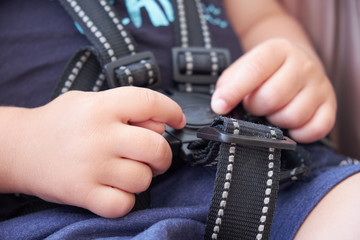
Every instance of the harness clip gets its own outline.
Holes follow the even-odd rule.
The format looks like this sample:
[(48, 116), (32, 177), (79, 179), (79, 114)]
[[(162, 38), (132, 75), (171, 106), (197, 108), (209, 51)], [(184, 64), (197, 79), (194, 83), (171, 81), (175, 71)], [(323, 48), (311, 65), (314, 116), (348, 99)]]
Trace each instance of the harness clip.
[(197, 137), (208, 140), (227, 143), (234, 143), (240, 145), (253, 146), (273, 148), (279, 149), (294, 150), (296, 149), (296, 142), (289, 138), (284, 135), (284, 139), (274, 139), (258, 137), (254, 136), (236, 135), (224, 132), (217, 129), (213, 127), (202, 127), (197, 132)]
[(205, 85), (215, 84), (220, 74), (224, 70), (229, 66), (231, 61), (230, 57), (230, 53), (227, 49), (223, 48), (216, 48), (194, 47), (173, 47), (172, 50), (173, 72), (174, 80), (179, 83), (188, 83)]
[(123, 86), (131, 86), (148, 87), (153, 89), (158, 87), (158, 84), (160, 84), (160, 73), (157, 62), (153, 53), (149, 51), (142, 52), (138, 52), (138, 53), (121, 57), (114, 61), (104, 65), (104, 69), (109, 87), (113, 88)]

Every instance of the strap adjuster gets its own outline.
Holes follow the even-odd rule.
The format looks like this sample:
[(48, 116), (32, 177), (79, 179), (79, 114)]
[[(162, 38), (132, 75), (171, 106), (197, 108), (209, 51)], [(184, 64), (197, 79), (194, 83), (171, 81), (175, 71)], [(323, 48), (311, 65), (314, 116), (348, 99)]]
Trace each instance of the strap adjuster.
[(224, 132), (217, 129), (213, 127), (202, 127), (197, 132), (197, 137), (218, 142), (233, 143), (241, 145), (253, 146), (273, 148), (277, 149), (296, 150), (296, 142), (289, 138), (284, 135), (284, 139), (275, 139), (258, 137), (254, 136), (236, 135)]
[(113, 88), (123, 86), (127, 86), (132, 85), (142, 87), (146, 87), (155, 88), (160, 82), (160, 73), (155, 57), (153, 53), (149, 51), (144, 51), (131, 55), (123, 56), (112, 62), (105, 64), (104, 68), (108, 83), (109, 87)]
[[(215, 84), (220, 74), (224, 70), (229, 66), (231, 61), (230, 54), (228, 50), (224, 48), (216, 48), (194, 47), (189, 47), (185, 48), (181, 47), (173, 47), (172, 52), (173, 72), (174, 80), (179, 83), (205, 84), (209, 85), (211, 84)], [(192, 74), (187, 74), (187, 71), (190, 67)], [(215, 75), (211, 75), (212, 71), (214, 71), (218, 74)], [(217, 65), (217, 69), (212, 69), (212, 66)]]

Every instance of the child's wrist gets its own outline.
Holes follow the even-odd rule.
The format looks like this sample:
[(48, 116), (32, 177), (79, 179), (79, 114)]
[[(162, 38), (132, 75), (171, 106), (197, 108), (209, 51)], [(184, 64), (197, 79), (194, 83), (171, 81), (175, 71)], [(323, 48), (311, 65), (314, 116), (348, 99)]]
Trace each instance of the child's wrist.
[(14, 107), (0, 107), (0, 150), (0, 192), (7, 193), (19, 193), (23, 192), (21, 181), (21, 175), (17, 172), (22, 166), (20, 160), (24, 157), (21, 157), (23, 154), (21, 150), (24, 140), (25, 136), (24, 129), (26, 126), (26, 120), (29, 109)]

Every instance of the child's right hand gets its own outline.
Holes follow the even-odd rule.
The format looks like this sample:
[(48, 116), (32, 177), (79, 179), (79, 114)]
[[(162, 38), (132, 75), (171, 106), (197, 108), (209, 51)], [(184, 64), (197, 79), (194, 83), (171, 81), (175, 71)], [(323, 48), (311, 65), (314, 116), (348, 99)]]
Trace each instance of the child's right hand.
[(168, 143), (161, 135), (165, 129), (165, 123), (174, 128), (182, 128), (185, 124), (185, 118), (180, 107), (174, 102), (165, 96), (152, 90), (132, 87), (123, 87), (98, 93), (84, 92), (71, 92), (64, 94), (43, 107), (32, 109), (20, 109), (13, 111), (12, 124), (6, 129), (6, 146), (0, 153), (1, 157), (7, 158), (6, 169), (7, 188), (2, 186), (2, 191), (18, 192), (35, 195), (48, 201), (78, 206), (85, 208), (101, 216), (111, 218), (123, 216), (131, 210), (135, 201), (134, 194), (146, 190), (151, 182), (153, 175), (161, 174), (165, 172), (171, 164), (172, 154)]
[(291, 138), (300, 143), (308, 143), (316, 141), (326, 136), (331, 130), (335, 123), (337, 104), (334, 90), (320, 62), (309, 49), (282, 38), (274, 38), (261, 43), (247, 52), (224, 71), (218, 80), (215, 91), (212, 97), (212, 109), (219, 114), (225, 114), (242, 102), (245, 110), (256, 116), (265, 116), (271, 124), (288, 130)]

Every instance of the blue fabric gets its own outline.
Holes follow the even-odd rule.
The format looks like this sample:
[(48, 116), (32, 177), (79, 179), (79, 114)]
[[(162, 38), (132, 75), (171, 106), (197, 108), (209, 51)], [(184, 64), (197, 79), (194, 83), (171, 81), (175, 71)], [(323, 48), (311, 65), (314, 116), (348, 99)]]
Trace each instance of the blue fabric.
[(343, 165), (348, 162), (349, 158), (337, 154), (329, 148), (319, 145), (310, 145), (306, 148), (310, 151), (313, 161), (312, 171), (309, 176), (305, 177), (299, 181), (294, 182), (289, 185), (285, 185), (281, 186), (278, 199), (273, 222), (271, 234), (271, 239), (282, 240), (292, 239), (307, 216), (315, 206), (333, 187), (346, 178), (360, 171), (360, 164), (355, 165), (351, 164)]
[[(211, 198), (215, 174), (214, 169), (203, 167), (185, 167), (159, 181), (151, 187), (152, 209), (133, 212), (122, 218), (116, 219), (104, 219), (84, 210), (72, 207), (63, 207), (39, 212), (8, 220), (0, 223), (0, 239), (110, 239), (152, 239), (178, 239), (195, 240), (203, 238), (206, 219)], [(277, 203), (271, 234), (271, 239), (284, 240), (292, 239), (305, 218), (326, 193), (342, 180), (360, 171), (360, 165), (354, 165), (338, 166), (342, 162), (348, 162), (346, 157), (337, 154), (322, 145), (311, 145), (306, 148), (311, 152), (314, 163), (312, 173), (299, 181), (282, 185)]]
[(165, 180), (160, 182), (152, 188), (151, 195), (153, 208), (146, 210), (131, 213), (122, 218), (116, 219), (107, 219), (101, 218), (83, 210), (71, 207), (64, 207), (35, 213), (5, 221), (0, 223), (0, 239), (42, 239), (46, 237), (49, 239), (83, 239), (96, 238), (127, 239), (132, 236), (135, 239), (200, 239), (204, 232), (204, 228), (207, 214), (212, 193), (213, 181), (215, 171), (208, 168), (190, 168), (182, 169)]

